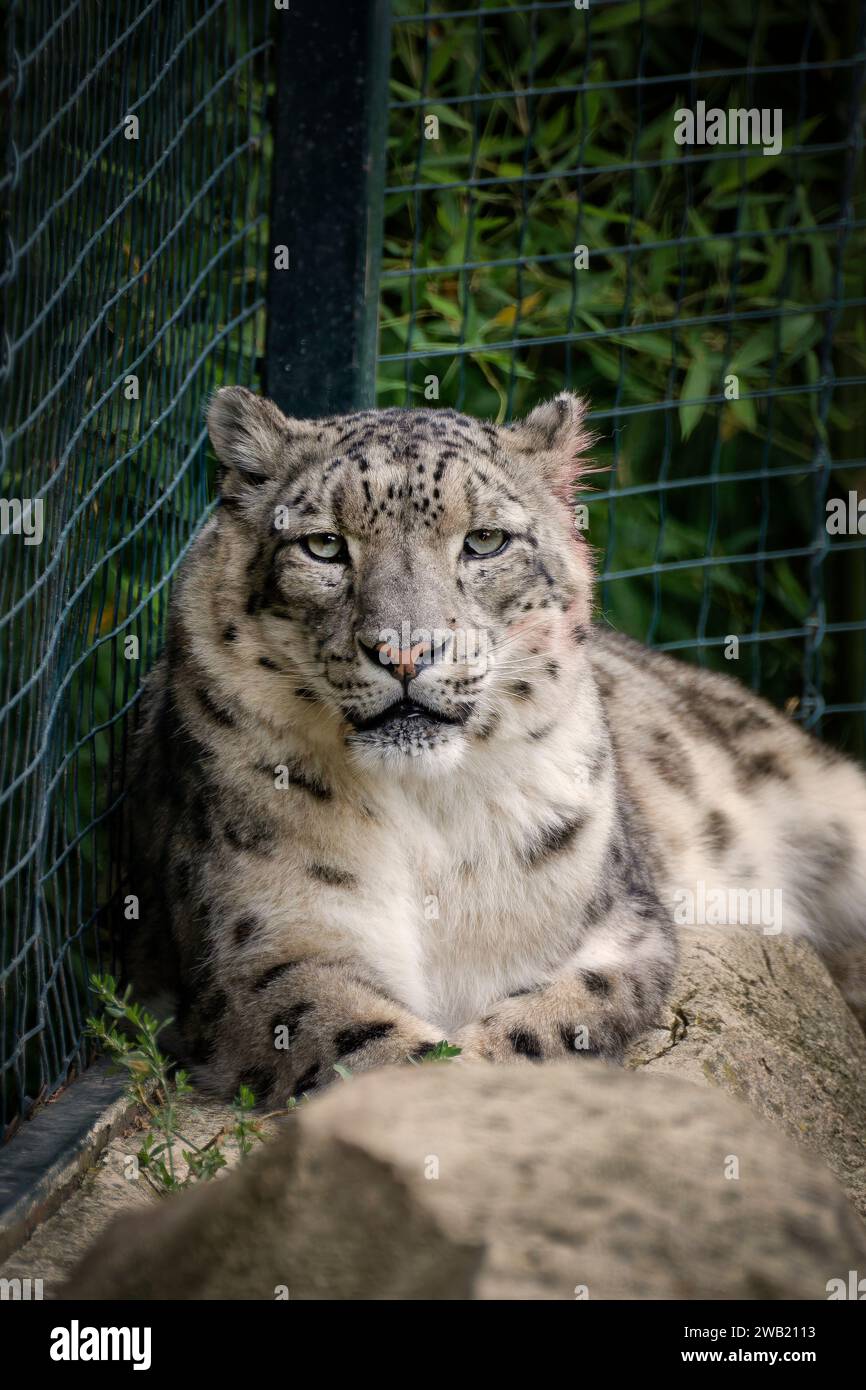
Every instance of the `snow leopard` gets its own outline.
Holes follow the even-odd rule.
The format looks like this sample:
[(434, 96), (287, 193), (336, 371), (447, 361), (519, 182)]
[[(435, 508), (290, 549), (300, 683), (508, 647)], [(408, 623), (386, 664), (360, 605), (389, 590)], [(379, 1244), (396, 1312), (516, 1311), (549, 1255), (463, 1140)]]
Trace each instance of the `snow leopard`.
[(841, 966), (862, 948), (866, 895), (866, 778), (861, 770), (732, 678), (683, 663), (617, 633), (593, 613), (593, 554), (574, 511), (589, 448), (585, 401), (566, 391), (505, 426), (439, 408), (366, 410), (317, 420), (287, 418), (275, 404), (240, 387), (222, 388), (210, 401), (207, 424), (220, 467), (219, 502), (189, 550), (171, 600), (163, 652), (144, 685), (129, 782), (127, 891), (136, 902), (127, 971), (139, 995), (172, 1019), (168, 1042), (203, 1086), (227, 1095), (244, 1083), (269, 1105), (308, 1095), (342, 1074), (434, 1055), (523, 1064), (592, 1056), (620, 1064), (630, 1044), (658, 1022), (676, 971), (680, 908), (709, 884), (740, 892), (779, 890), (785, 917), (768, 928), (806, 936), (846, 982), (852, 1003), (863, 1005), (862, 975)]

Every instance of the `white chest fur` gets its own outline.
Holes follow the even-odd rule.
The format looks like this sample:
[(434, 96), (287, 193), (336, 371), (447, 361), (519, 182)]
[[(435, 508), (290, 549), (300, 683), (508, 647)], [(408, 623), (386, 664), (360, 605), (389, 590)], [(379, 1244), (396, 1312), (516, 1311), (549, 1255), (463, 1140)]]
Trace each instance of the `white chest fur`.
[[(378, 789), (379, 828), (374, 837), (381, 865), (379, 881), (386, 916), (357, 921), (361, 949), (382, 968), (383, 954), (393, 962), (394, 974), (388, 981), (414, 1009), (448, 1034), (507, 992), (537, 982), (544, 971), (556, 968), (576, 947), (581, 907), (597, 890), (614, 814), (612, 794), (606, 776), (590, 787), (582, 773), (582, 753), (554, 738), (549, 749), (535, 751), (518, 767), (509, 759), (509, 744), (467, 762), (443, 781), (404, 778)], [(570, 820), (579, 821), (581, 829), (566, 853), (531, 855), (546, 831)], [(383, 934), (388, 936), (388, 951), (383, 953)]]

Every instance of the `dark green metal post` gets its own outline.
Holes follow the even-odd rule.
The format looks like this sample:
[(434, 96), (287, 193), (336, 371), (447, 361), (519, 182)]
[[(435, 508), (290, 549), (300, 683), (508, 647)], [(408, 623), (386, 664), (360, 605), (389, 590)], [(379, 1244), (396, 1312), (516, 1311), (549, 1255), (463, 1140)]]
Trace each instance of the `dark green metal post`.
[[(276, 76), (271, 237), (265, 389), (286, 413), (306, 418), (370, 406), (374, 400), (390, 39), (390, 0), (292, 0), (291, 9), (276, 13)], [(275, 247), (287, 247), (289, 268), (275, 269)]]

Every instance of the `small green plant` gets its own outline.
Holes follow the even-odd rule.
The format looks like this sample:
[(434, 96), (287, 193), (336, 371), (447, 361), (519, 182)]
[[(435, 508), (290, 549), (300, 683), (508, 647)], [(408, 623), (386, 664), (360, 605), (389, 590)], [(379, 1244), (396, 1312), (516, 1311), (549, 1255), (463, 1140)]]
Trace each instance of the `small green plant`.
[[(460, 1054), (462, 1050), (460, 1047), (449, 1044), (446, 1040), (441, 1040), (421, 1055), (417, 1057), (407, 1053), (406, 1060), (416, 1066), (429, 1062), (449, 1061)], [(333, 1069), (343, 1081), (350, 1081), (353, 1077), (353, 1071), (344, 1064), (334, 1063)]]
[(446, 1040), (440, 1040), (435, 1046), (427, 1051), (419, 1058), (409, 1058), (414, 1065), (418, 1065), (430, 1062), (448, 1061), (461, 1054), (462, 1048), (451, 1044)]
[[(151, 1125), (137, 1154), (139, 1169), (153, 1190), (161, 1196), (213, 1178), (227, 1161), (222, 1147), (231, 1140), (242, 1158), (264, 1137), (261, 1132), (262, 1118), (252, 1118), (257, 1097), (249, 1087), (242, 1084), (233, 1103), (234, 1122), (219, 1129), (205, 1145), (197, 1145), (180, 1131), (178, 1099), (192, 1092), (187, 1072), (178, 1068), (159, 1050), (159, 1035), (171, 1020), (159, 1021), (131, 999), (131, 989), (119, 995), (117, 981), (110, 975), (93, 975), (90, 982), (105, 1012), (100, 1016), (87, 1019), (87, 1031), (116, 1066), (128, 1072), (130, 1098), (145, 1111)], [(178, 1142), (186, 1169), (185, 1175), (178, 1176), (175, 1153)], [(284, 1111), (276, 1112), (282, 1114), (294, 1108), (293, 1100)]]
[[(262, 1121), (290, 1113), (299, 1105), (292, 1097), (284, 1108), (258, 1118), (252, 1117), (257, 1098), (249, 1086), (242, 1084), (233, 1103), (233, 1124), (224, 1126), (203, 1145), (197, 1145), (178, 1128), (179, 1113), (178, 1098), (193, 1093), (187, 1072), (177, 1066), (160, 1051), (158, 1037), (172, 1020), (159, 1021), (132, 999), (129, 987), (120, 995), (117, 982), (111, 974), (90, 976), (91, 986), (105, 1012), (100, 1016), (87, 1018), (86, 1030), (115, 1065), (129, 1073), (128, 1096), (147, 1114), (151, 1126), (137, 1154), (139, 1169), (152, 1189), (161, 1196), (213, 1178), (227, 1163), (222, 1146), (231, 1141), (242, 1158), (250, 1153), (256, 1142), (263, 1142)], [(419, 1057), (407, 1057), (412, 1064), (449, 1061), (460, 1054), (461, 1049), (442, 1040)], [(338, 1062), (332, 1068), (343, 1081), (352, 1081), (352, 1069)], [(186, 1172), (178, 1175), (175, 1152), (179, 1142)]]

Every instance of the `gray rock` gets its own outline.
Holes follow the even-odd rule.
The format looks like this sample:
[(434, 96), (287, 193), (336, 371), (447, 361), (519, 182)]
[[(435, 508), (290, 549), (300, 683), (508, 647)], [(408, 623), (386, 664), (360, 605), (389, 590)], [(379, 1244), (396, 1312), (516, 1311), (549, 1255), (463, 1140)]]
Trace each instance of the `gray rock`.
[(682, 962), (666, 1025), (632, 1049), (629, 1065), (725, 1089), (824, 1159), (861, 1213), (866, 1216), (866, 1037), (809, 944), (740, 928), (714, 927), (681, 931)]
[[(130, 1209), (148, 1209), (151, 1203), (158, 1201), (141, 1175), (132, 1180), (129, 1161), (137, 1154), (148, 1128), (142, 1113), (134, 1112), (131, 1122), (106, 1144), (86, 1171), (80, 1185), (62, 1200), (58, 1210), (38, 1224), (32, 1236), (0, 1265), (0, 1280), (41, 1281), (45, 1299), (54, 1297), (72, 1269), (113, 1218)], [(178, 1101), (178, 1127), (188, 1141), (201, 1146), (210, 1141), (223, 1127), (230, 1128), (235, 1119), (232, 1108), (198, 1097)], [(177, 1175), (182, 1178), (187, 1171), (181, 1155), (186, 1143), (178, 1140), (174, 1150)], [(231, 1166), (237, 1159), (234, 1144), (222, 1145), (227, 1163)], [(114, 1105), (105, 1108), (97, 1128), (112, 1117)], [(274, 1133), (276, 1122), (264, 1121), (263, 1133)], [(11, 1159), (15, 1151), (11, 1143), (7, 1151)]]
[(73, 1298), (270, 1299), (284, 1285), (290, 1298), (634, 1299), (825, 1298), (827, 1281), (866, 1268), (866, 1231), (825, 1167), (721, 1091), (669, 1076), (636, 1074), (585, 1059), (535, 1067), (438, 1064), (366, 1074), (302, 1106), (284, 1133), (227, 1177), (148, 1211), (119, 1218), (89, 1251), (63, 1292)]

